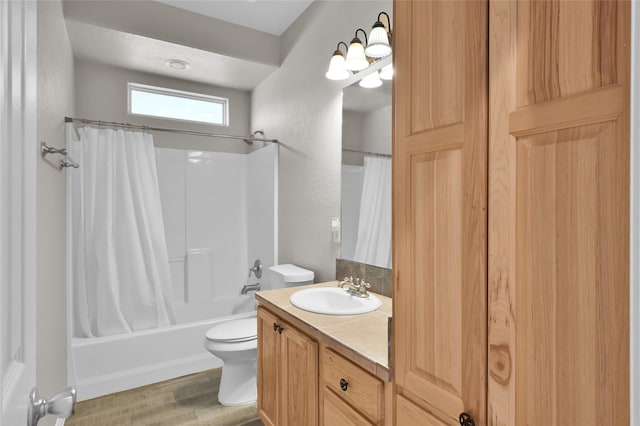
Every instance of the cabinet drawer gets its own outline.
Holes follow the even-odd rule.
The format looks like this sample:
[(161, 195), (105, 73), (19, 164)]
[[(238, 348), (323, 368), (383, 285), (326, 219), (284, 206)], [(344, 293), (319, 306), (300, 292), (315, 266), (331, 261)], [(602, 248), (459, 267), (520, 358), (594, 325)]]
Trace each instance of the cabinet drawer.
[[(381, 421), (384, 416), (384, 407), (383, 403), (384, 395), (384, 385), (382, 381), (330, 349), (325, 348), (323, 352), (322, 373), (322, 379), (324, 386), (330, 389), (341, 399), (357, 409), (368, 417), (375, 423)], [(342, 389), (343, 385), (346, 390)]]
[(323, 425), (328, 426), (333, 426), (337, 425), (344, 426), (376, 426), (348, 405), (332, 392), (325, 387), (323, 393)]

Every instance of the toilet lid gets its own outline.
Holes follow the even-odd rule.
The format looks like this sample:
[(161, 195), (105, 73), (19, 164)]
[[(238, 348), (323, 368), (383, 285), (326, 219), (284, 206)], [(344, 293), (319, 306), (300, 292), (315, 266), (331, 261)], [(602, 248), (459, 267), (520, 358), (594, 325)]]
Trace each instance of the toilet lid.
[(221, 323), (209, 329), (205, 335), (208, 340), (220, 342), (242, 342), (255, 339), (257, 338), (257, 318), (254, 317), (249, 318), (234, 320)]

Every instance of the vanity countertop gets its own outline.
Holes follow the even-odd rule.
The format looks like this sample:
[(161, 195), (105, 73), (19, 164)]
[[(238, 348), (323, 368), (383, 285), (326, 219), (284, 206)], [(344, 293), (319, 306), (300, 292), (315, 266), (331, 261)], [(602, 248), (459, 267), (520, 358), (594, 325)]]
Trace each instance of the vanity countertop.
[(289, 300), (291, 295), (297, 291), (308, 288), (327, 287), (334, 287), (338, 286), (338, 280), (317, 284), (257, 292), (256, 297), (260, 305), (272, 311), (284, 319), (301, 328), (303, 332), (313, 332), (330, 346), (349, 358), (361, 367), (386, 381), (390, 380), (390, 376), (388, 353), (388, 318), (392, 316), (392, 299), (378, 294), (375, 295), (382, 301), (382, 305), (378, 310), (365, 314), (346, 316), (341, 316), (318, 314), (302, 310), (292, 305)]

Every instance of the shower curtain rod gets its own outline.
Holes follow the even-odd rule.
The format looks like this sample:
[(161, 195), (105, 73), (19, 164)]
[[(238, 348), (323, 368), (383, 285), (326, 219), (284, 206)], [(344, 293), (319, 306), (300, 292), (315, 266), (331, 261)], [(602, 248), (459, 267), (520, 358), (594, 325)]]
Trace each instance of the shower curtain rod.
[(386, 157), (391, 158), (391, 155), (389, 154), (385, 154), (373, 152), (364, 151), (351, 149), (343, 148), (342, 151), (345, 151), (357, 153), (370, 155), (382, 157)]
[(262, 142), (279, 143), (278, 139), (274, 139), (256, 138), (255, 135), (260, 134), (264, 136), (264, 132), (261, 130), (254, 131), (252, 135), (248, 136), (242, 136), (222, 134), (217, 134), (213, 133), (178, 129), (154, 127), (149, 126), (118, 122), (111, 122), (79, 118), (65, 117), (65, 123), (76, 122), (87, 124), (91, 124), (112, 127), (117, 127), (147, 131), (156, 131), (192, 135), (230, 139), (241, 140), (250, 145), (255, 141)]

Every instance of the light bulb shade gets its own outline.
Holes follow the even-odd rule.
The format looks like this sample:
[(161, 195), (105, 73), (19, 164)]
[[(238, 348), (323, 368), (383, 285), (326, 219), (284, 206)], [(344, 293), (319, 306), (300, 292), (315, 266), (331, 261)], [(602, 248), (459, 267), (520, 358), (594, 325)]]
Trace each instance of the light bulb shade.
[(388, 33), (382, 23), (379, 21), (374, 24), (368, 39), (368, 44), (365, 50), (365, 54), (370, 57), (377, 58), (381, 58), (389, 55), (392, 51), (389, 41)]
[(375, 88), (379, 87), (383, 84), (379, 77), (378, 72), (374, 72), (367, 75), (360, 80), (359, 85), (360, 87), (367, 88)]
[(326, 78), (332, 80), (343, 80), (349, 78), (349, 73), (345, 67), (345, 59), (342, 53), (338, 49), (332, 57), (330, 62), (328, 71), (325, 75)]
[(346, 58), (345, 63), (345, 68), (350, 71), (361, 71), (367, 68), (369, 64), (364, 52), (364, 47), (359, 39), (355, 38), (351, 43), (348, 49)]
[(390, 64), (385, 66), (380, 70), (379, 77), (383, 80), (392, 80), (393, 78), (393, 69), (392, 64)]

